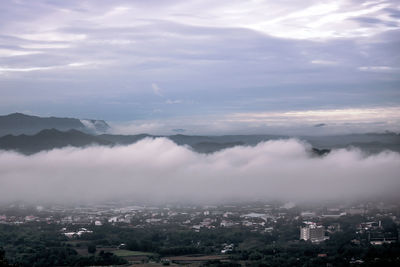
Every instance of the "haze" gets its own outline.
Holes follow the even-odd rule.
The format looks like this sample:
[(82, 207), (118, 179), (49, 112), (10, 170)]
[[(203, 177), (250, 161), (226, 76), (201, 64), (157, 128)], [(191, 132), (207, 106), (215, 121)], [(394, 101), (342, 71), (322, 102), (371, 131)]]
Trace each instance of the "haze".
[(0, 152), (1, 179), (0, 198), (2, 202), (18, 201), (68, 203), (119, 200), (130, 200), (142, 203), (170, 203), (181, 202), (214, 203), (233, 201), (269, 200), (274, 199), (298, 201), (348, 199), (378, 197), (395, 197), (400, 187), (400, 154), (389, 151), (367, 156), (358, 150), (335, 150), (323, 157), (312, 155), (310, 145), (294, 139), (263, 142), (254, 147), (238, 146), (208, 155), (195, 153), (186, 147), (180, 146), (165, 138), (152, 139), (148, 138), (129, 146), (73, 148), (58, 149), (29, 156), (5, 151)]

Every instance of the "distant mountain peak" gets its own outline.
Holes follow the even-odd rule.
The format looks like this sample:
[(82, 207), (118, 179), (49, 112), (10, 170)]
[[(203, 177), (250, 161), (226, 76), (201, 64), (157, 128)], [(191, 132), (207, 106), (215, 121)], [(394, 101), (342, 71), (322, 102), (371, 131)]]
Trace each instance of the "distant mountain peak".
[(95, 136), (72, 129), (66, 131), (62, 131), (52, 128), (54, 129), (45, 129), (34, 135), (26, 135), (24, 134), (16, 136), (12, 135), (7, 135), (0, 138), (0, 149), (13, 150), (28, 154), (36, 153), (42, 151), (69, 146), (76, 147), (85, 147), (91, 145), (112, 145), (113, 142), (99, 138)]
[(89, 133), (104, 133), (108, 131), (111, 127), (103, 120), (94, 120), (92, 119), (82, 120), (74, 118), (46, 117), (33, 116), (17, 112), (6, 115), (0, 117), (0, 137), (9, 134), (15, 135), (24, 134), (35, 134), (45, 129), (54, 129), (62, 131), (66, 131), (73, 129), (84, 132)]
[(13, 117), (22, 117), (26, 118), (31, 117), (36, 117), (38, 116), (33, 116), (18, 112), (14, 112), (16, 113), (12, 113), (4, 116)]

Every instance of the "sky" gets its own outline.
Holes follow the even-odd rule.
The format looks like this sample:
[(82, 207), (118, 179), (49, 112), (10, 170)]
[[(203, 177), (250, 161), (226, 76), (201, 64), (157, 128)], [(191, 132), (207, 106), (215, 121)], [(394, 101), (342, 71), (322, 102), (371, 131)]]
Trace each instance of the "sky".
[(367, 155), (356, 149), (336, 149), (322, 158), (311, 154), (311, 145), (295, 139), (278, 140), (259, 143), (255, 146), (239, 146), (210, 154), (199, 154), (184, 146), (179, 146), (165, 138), (148, 138), (131, 145), (114, 147), (96, 146), (81, 148), (70, 147), (42, 152), (28, 156), (14, 152), (0, 150), (0, 182), (0, 204), (16, 201), (23, 201), (31, 203), (75, 203), (117, 200), (130, 200), (139, 203), (211, 203), (265, 200), (277, 200), (298, 202), (307, 201), (345, 201), (380, 198), (398, 200), (400, 163), (400, 154), (389, 151)]
[(0, 5), (0, 114), (19, 112), (36, 115), (104, 119), (114, 126), (115, 132), (167, 134), (176, 132), (192, 134), (265, 133), (339, 133), (343, 132), (400, 131), (400, 4), (397, 0), (385, 1), (344, 0), (322, 1), (202, 0), (93, 1), (3, 0)]

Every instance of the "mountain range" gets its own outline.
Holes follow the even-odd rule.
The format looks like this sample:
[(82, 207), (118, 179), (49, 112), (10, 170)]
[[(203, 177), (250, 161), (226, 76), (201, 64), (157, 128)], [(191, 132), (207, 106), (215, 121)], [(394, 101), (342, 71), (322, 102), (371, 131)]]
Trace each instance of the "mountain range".
[[(44, 118), (17, 113), (4, 116), (0, 116), (0, 132), (7, 135), (0, 137), (0, 149), (17, 151), (26, 154), (31, 154), (46, 150), (68, 146), (79, 147), (83, 147), (91, 145), (101, 145), (105, 146), (124, 145), (132, 144), (144, 138), (155, 138), (160, 136), (147, 134), (129, 135), (117, 135), (103, 133), (111, 128), (105, 121), (99, 120), (83, 120), (71, 118), (58, 118), (54, 117)], [(367, 134), (358, 134), (323, 136), (296, 136), (274, 135), (233, 135), (211, 136), (196, 136), (179, 134), (167, 136), (161, 136), (168, 138), (179, 145), (184, 145), (190, 147), (195, 151), (201, 153), (211, 153), (228, 148), (241, 145), (253, 146), (261, 142), (270, 140), (285, 139), (293, 137), (303, 140), (311, 144), (313, 148), (311, 151), (317, 155), (323, 155), (330, 152), (331, 149), (338, 148), (357, 147), (369, 153), (376, 153), (385, 150), (400, 151), (400, 135), (395, 133), (369, 133)]]
[(62, 131), (67, 131), (73, 129), (84, 132), (93, 134), (98, 133), (103, 133), (110, 129), (109, 125), (105, 121), (101, 120), (85, 119), (68, 118), (48, 117), (44, 117), (32, 116), (20, 113), (13, 113), (8, 115), (0, 116), (0, 137), (9, 134), (17, 135), (24, 134), (35, 134), (45, 129), (56, 129)]

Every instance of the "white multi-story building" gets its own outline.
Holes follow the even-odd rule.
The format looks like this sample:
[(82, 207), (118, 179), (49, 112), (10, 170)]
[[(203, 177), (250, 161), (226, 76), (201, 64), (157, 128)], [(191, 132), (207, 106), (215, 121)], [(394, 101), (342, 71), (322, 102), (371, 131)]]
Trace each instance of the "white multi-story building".
[(318, 226), (315, 224), (308, 224), (307, 226), (303, 227), (300, 228), (300, 240), (309, 240), (312, 242), (320, 242), (325, 240), (325, 228), (322, 226)]

